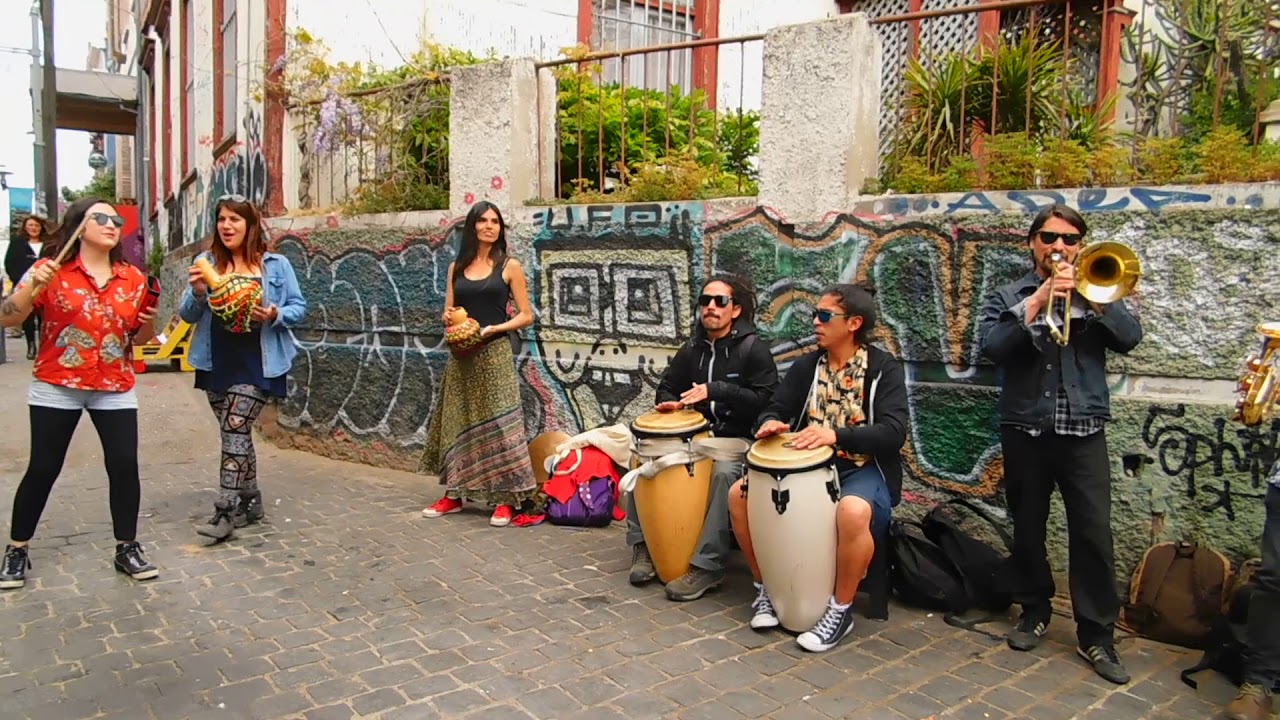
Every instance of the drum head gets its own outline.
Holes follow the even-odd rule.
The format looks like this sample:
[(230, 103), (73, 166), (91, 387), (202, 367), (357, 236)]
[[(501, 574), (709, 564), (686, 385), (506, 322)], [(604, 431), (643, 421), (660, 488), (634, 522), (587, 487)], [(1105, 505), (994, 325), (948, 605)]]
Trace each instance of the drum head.
[(634, 431), (651, 434), (672, 435), (680, 435), (704, 430), (708, 423), (701, 413), (688, 409), (683, 409), (671, 412), (652, 412), (641, 415), (633, 422), (632, 427)]
[(832, 447), (826, 447), (801, 450), (792, 449), (789, 445), (798, 433), (785, 433), (758, 440), (753, 444), (747, 455), (747, 462), (749, 466), (762, 469), (781, 470), (799, 470), (820, 466), (830, 461), (834, 453)]

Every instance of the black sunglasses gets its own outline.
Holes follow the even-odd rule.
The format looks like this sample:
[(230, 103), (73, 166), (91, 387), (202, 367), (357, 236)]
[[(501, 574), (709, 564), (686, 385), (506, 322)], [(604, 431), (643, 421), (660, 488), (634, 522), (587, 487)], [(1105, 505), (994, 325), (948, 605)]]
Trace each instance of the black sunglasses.
[(820, 323), (825, 324), (831, 321), (833, 317), (850, 317), (848, 313), (836, 312), (823, 309), (821, 310), (814, 310), (813, 317)]
[(1037, 232), (1037, 236), (1042, 243), (1046, 245), (1053, 245), (1060, 239), (1066, 247), (1071, 247), (1077, 245), (1082, 239), (1082, 234), (1078, 233), (1063, 233), (1044, 231), (1042, 230)]
[(720, 308), (726, 308), (732, 301), (732, 297), (725, 295), (716, 295), (702, 294), (699, 298), (699, 305), (703, 307), (709, 306), (713, 301)]
[(106, 227), (109, 223), (112, 224), (117, 228), (122, 228), (125, 223), (124, 218), (118, 215), (110, 215), (100, 212), (89, 214), (89, 218), (93, 220), (97, 225)]

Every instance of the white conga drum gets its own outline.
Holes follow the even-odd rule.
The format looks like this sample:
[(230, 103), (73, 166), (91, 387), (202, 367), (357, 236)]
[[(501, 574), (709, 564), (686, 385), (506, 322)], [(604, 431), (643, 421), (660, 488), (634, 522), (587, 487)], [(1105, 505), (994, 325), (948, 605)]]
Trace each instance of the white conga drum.
[(839, 497), (839, 480), (833, 464), (834, 454), (830, 447), (796, 451), (787, 446), (796, 434), (787, 433), (755, 441), (747, 455), (748, 515), (751, 539), (763, 581), (775, 608), (781, 627), (794, 632), (809, 631), (823, 614), (834, 591), (837, 549), (836, 508)]
[[(708, 458), (666, 468), (650, 478), (640, 476), (633, 491), (634, 507), (643, 530), (645, 541), (659, 578), (665, 584), (687, 573), (704, 524), (710, 489), (713, 461)], [(670, 453), (687, 449), (691, 441), (709, 438), (709, 422), (699, 413), (690, 409), (666, 413), (652, 412), (639, 416), (631, 425), (640, 462), (647, 463)]]

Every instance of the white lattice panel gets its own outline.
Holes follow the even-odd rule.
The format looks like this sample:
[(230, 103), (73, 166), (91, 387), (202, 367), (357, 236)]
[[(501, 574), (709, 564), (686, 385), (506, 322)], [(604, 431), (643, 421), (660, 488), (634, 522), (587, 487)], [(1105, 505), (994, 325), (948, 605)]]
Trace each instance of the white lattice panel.
[[(893, 141), (893, 132), (897, 124), (901, 96), (902, 80), (909, 48), (907, 22), (872, 26), (881, 36), (882, 49), (881, 111), (879, 121), (879, 142), (881, 159), (887, 156)], [(866, 13), (869, 18), (909, 13), (909, 0), (865, 0), (853, 5), (853, 11)]]

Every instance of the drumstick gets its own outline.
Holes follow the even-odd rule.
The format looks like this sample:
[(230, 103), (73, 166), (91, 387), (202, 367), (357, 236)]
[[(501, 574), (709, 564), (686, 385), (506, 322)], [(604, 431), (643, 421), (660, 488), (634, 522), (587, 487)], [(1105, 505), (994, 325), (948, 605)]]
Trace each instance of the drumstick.
[[(70, 249), (79, 239), (89, 219), (87, 214), (69, 240), (60, 250), (53, 263), (59, 265), (64, 261)], [(33, 284), (31, 296), (33, 301), (42, 292), (45, 287), (43, 284)]]

